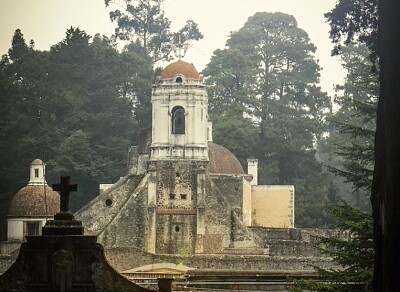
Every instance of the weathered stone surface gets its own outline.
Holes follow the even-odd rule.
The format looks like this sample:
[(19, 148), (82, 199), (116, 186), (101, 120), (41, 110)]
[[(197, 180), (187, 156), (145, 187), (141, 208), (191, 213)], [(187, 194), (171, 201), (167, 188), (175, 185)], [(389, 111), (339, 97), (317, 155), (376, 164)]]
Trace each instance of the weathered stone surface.
[(19, 255), (16, 261), (0, 278), (0, 292), (19, 291), (39, 292), (62, 291), (61, 286), (65, 287), (66, 291), (71, 291), (75, 292), (82, 291), (88, 292), (103, 291), (150, 291), (132, 283), (123, 277), (110, 267), (104, 256), (104, 251), (101, 245), (96, 243), (96, 237), (92, 236), (29, 236), (26, 243), (22, 244)]
[(201, 269), (227, 270), (238, 271), (306, 271), (310, 272), (313, 271), (313, 266), (317, 265), (323, 267), (333, 267), (332, 259), (325, 257), (307, 257), (285, 256), (254, 255), (248, 254), (205, 254), (183, 255), (156, 255), (144, 252), (138, 249), (126, 248), (111, 248), (106, 250), (106, 257), (115, 268), (119, 271), (124, 271), (128, 269), (156, 263), (170, 263), (181, 264), (192, 268)]

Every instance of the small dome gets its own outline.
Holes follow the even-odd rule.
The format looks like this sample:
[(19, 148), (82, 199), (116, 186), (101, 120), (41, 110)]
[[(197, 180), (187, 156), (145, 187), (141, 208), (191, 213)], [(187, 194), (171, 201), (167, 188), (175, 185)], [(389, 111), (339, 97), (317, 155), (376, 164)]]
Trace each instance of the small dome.
[(160, 79), (171, 79), (175, 77), (176, 75), (180, 74), (184, 76), (185, 78), (190, 79), (201, 80), (200, 74), (198, 72), (195, 67), (191, 64), (184, 61), (179, 60), (170, 64), (165, 67), (160, 76)]
[(209, 165), (209, 173), (228, 174), (244, 174), (243, 168), (239, 161), (234, 155), (234, 154), (227, 149), (222, 146), (212, 142), (208, 142)]
[[(52, 216), (60, 211), (60, 197), (58, 193), (52, 190), (53, 189), (46, 185), (28, 185), (17, 192), (14, 196), (11, 202), (8, 215), (11, 217), (39, 217)], [(46, 202), (47, 204), (47, 215), (46, 212)]]
[(32, 165), (43, 165), (43, 164), (42, 160), (38, 159), (36, 159), (32, 161), (31, 164)]

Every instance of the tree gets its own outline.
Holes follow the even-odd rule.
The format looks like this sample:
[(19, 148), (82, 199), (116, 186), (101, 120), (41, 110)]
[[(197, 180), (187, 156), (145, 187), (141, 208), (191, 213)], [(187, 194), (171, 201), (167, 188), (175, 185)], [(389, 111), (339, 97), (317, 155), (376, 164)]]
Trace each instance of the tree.
[(34, 158), (41, 158), (47, 164), (46, 175), (49, 184), (58, 181), (60, 174), (68, 173), (75, 182), (79, 184), (79, 193), (71, 197), (71, 208), (76, 209), (97, 194), (99, 183), (114, 183), (125, 171), (127, 150), (138, 138), (139, 127), (147, 124), (148, 117), (142, 116), (150, 107), (148, 102), (153, 74), (151, 61), (144, 56), (140, 47), (127, 48), (120, 54), (115, 48), (115, 44), (107, 38), (97, 35), (92, 38), (82, 30), (70, 27), (67, 31), (64, 39), (52, 47), (50, 51), (37, 51), (31, 46), (26, 45), (21, 31), (17, 30), (13, 38), (13, 45), (9, 51), (13, 58), (7, 55), (3, 56), (0, 66), (0, 96), (2, 104), (0, 111), (1, 143), (0, 148), (4, 164), (0, 168), (1, 182), (5, 204), (0, 205), (0, 216), (7, 214), (7, 208), (13, 194), (27, 183), (27, 169)]
[(373, 243), (372, 218), (369, 212), (363, 211), (344, 202), (332, 208), (331, 214), (336, 224), (336, 228), (342, 232), (342, 235), (346, 234), (347, 238), (327, 237), (320, 238), (318, 245), (321, 251), (328, 256), (330, 256), (338, 266), (334, 268), (327, 269), (316, 267), (319, 277), (321, 281), (300, 280), (296, 282), (295, 288), (289, 291), (303, 291), (307, 289), (314, 291), (372, 291), (373, 257)]
[(330, 26), (330, 36), (335, 45), (333, 52), (334, 55), (340, 52), (342, 45), (346, 46), (352, 43), (356, 42), (367, 45), (371, 52), (372, 61), (376, 58), (377, 48), (378, 16), (378, 0), (338, 0), (335, 7), (329, 12), (324, 15), (326, 17)]
[(350, 45), (347, 47), (343, 48), (340, 56), (343, 62), (343, 67), (348, 72), (343, 85), (337, 86), (338, 94), (335, 98), (336, 103), (339, 108), (327, 118), (330, 124), (329, 135), (326, 140), (327, 145), (320, 147), (322, 152), (327, 153), (331, 160), (326, 162), (330, 171), (339, 176), (344, 178), (345, 182), (350, 183), (356, 196), (355, 200), (352, 197), (342, 193), (342, 197), (350, 201), (354, 201), (357, 206), (366, 210), (370, 208), (369, 199), (372, 177), (374, 157), (374, 149), (373, 144), (375, 129), (376, 108), (378, 93), (378, 77), (376, 73), (371, 70), (371, 61), (369, 58), (369, 51), (366, 45)]
[(164, 0), (123, 0), (119, 1), (105, 0), (106, 8), (111, 4), (115, 4), (120, 8), (110, 12), (110, 19), (117, 22), (117, 27), (115, 30), (115, 38), (135, 43), (136, 44), (142, 46), (147, 55), (152, 59), (154, 63), (163, 60), (167, 61), (171, 59), (170, 55), (172, 51), (172, 45), (175, 40), (175, 44), (179, 35), (183, 43), (192, 40), (198, 40), (204, 38), (199, 30), (197, 24), (191, 20), (187, 21), (184, 27), (177, 32), (173, 33), (170, 29), (170, 21), (165, 15), (161, 7)]
[(380, 68), (380, 90), (377, 113), (377, 124), (375, 140), (375, 162), (371, 197), (374, 223), (374, 245), (375, 253), (374, 276), (374, 291), (396, 291), (400, 285), (400, 255), (398, 251), (398, 244), (400, 240), (400, 182), (399, 178), (400, 168), (400, 136), (398, 130), (400, 119), (399, 111), (400, 107), (400, 62), (398, 55), (400, 48), (400, 41), (398, 37), (400, 33), (400, 19), (398, 13), (400, 9), (400, 2), (391, 0), (380, 0), (379, 5), (379, 46)]
[[(299, 214), (297, 222), (298, 226), (310, 226), (322, 223), (324, 217), (322, 207), (325, 203), (327, 190), (324, 177), (321, 173), (321, 167), (315, 159), (314, 143), (324, 131), (323, 124), (325, 112), (329, 111), (330, 101), (327, 95), (318, 88), (319, 68), (314, 56), (315, 46), (311, 44), (305, 31), (297, 27), (297, 22), (293, 16), (280, 13), (259, 12), (252, 16), (239, 31), (233, 32), (227, 42), (227, 49), (217, 50), (204, 72), (211, 87), (210, 112), (217, 111), (222, 114), (222, 106), (235, 109), (237, 119), (247, 118), (256, 123), (258, 129), (257, 134), (253, 139), (259, 142), (253, 152), (260, 161), (260, 172), (265, 174), (260, 176), (262, 183), (267, 183), (265, 179), (268, 175), (268, 183), (283, 184), (296, 184), (297, 199), (305, 204), (297, 204)], [(319, 212), (306, 220), (302, 215), (312, 214), (311, 208)], [(239, 145), (245, 141), (236, 141)]]

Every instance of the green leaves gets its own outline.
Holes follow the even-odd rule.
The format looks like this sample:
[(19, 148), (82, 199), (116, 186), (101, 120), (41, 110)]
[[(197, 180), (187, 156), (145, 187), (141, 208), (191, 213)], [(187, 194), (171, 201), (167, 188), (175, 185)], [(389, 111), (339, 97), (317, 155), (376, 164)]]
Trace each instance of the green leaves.
[[(127, 149), (134, 144), (138, 134), (138, 125), (147, 126), (151, 116), (150, 95), (153, 74), (151, 61), (145, 56), (141, 47), (132, 45), (120, 53), (115, 49), (115, 44), (107, 38), (96, 35), (92, 38), (79, 28), (69, 28), (66, 32), (65, 38), (53, 46), (49, 52), (36, 51), (32, 49), (10, 62), (6, 57), (0, 64), (0, 95), (3, 106), (0, 110), (0, 124), (3, 143), (0, 147), (5, 164), (0, 170), (5, 183), (4, 194), (9, 197), (26, 183), (29, 164), (34, 158), (42, 158), (46, 164), (47, 180), (49, 184), (58, 180), (60, 174), (69, 174), (74, 182), (79, 184), (79, 193), (72, 197), (72, 208), (76, 209), (98, 194), (98, 183), (114, 183), (125, 171)], [(19, 40), (23, 39), (22, 33), (16, 32)], [(14, 170), (9, 172), (8, 166)]]
[(134, 43), (141, 46), (154, 63), (163, 60), (167, 61), (171, 60), (172, 45), (177, 43), (177, 36), (179, 35), (184, 43), (193, 40), (198, 40), (204, 38), (199, 30), (197, 25), (194, 21), (190, 20), (179, 31), (174, 33), (170, 29), (170, 20), (165, 16), (161, 6), (164, 0), (128, 0), (111, 2), (110, 0), (105, 0), (105, 4), (108, 8), (109, 4), (114, 4), (119, 8), (110, 12), (110, 18), (113, 22), (117, 22), (117, 26), (114, 37), (121, 40), (128, 41), (128, 43)]
[(328, 164), (329, 170), (338, 175), (344, 178), (346, 182), (350, 182), (356, 192), (364, 194), (359, 201), (361, 207), (369, 206), (369, 198), (372, 181), (372, 173), (374, 158), (374, 146), (376, 110), (378, 85), (378, 77), (375, 73), (371, 71), (371, 62), (368, 55), (368, 48), (364, 45), (352, 46), (344, 48), (341, 57), (343, 61), (343, 65), (348, 71), (344, 85), (339, 88), (336, 101), (339, 106), (336, 112), (329, 117), (330, 129), (329, 136), (327, 139), (327, 143), (333, 144), (333, 153), (332, 155), (338, 157)]
[(372, 291), (373, 259), (373, 239), (372, 217), (369, 213), (353, 207), (342, 200), (341, 204), (331, 209), (331, 214), (337, 225), (336, 227), (343, 232), (341, 237), (323, 237), (319, 239), (319, 248), (327, 255), (331, 257), (338, 267), (333, 269), (328, 269), (316, 268), (320, 278), (320, 282), (300, 281), (296, 283), (297, 288), (290, 291), (304, 291), (304, 289), (310, 289), (313, 291)]
[[(243, 27), (236, 32), (233, 32), (227, 42), (227, 48), (215, 51), (213, 56), (203, 73), (209, 86), (210, 97), (209, 102), (210, 113), (219, 116), (229, 115), (235, 118), (235, 122), (228, 123), (221, 118), (214, 120), (214, 128), (227, 134), (219, 141), (225, 145), (230, 144), (237, 150), (236, 155), (243, 158), (250, 153), (260, 160), (260, 182), (271, 184), (296, 184), (296, 200), (302, 204), (296, 204), (296, 226), (313, 226), (324, 224), (325, 218), (323, 212), (313, 212), (312, 209), (323, 210), (327, 192), (325, 177), (321, 172), (321, 167), (314, 157), (314, 141), (320, 138), (325, 129), (324, 121), (326, 113), (331, 109), (330, 98), (318, 87), (319, 67), (314, 56), (315, 46), (310, 43), (307, 33), (298, 27), (294, 16), (281, 13), (259, 12), (249, 18)], [(234, 139), (228, 136), (232, 131), (233, 124), (244, 127), (248, 132), (244, 141), (244, 135), (239, 135), (234, 144), (230, 141)], [(252, 151), (246, 151), (246, 146), (252, 147)], [(231, 130), (222, 131), (222, 127)], [(313, 185), (309, 189), (306, 185)]]
[(357, 41), (361, 44), (366, 44), (371, 51), (373, 59), (375, 59), (377, 48), (378, 13), (378, 0), (339, 0), (336, 4), (335, 8), (324, 15), (326, 17), (330, 26), (330, 36), (333, 42), (336, 44), (331, 54), (338, 54), (341, 50), (342, 44), (347, 45), (354, 43)]

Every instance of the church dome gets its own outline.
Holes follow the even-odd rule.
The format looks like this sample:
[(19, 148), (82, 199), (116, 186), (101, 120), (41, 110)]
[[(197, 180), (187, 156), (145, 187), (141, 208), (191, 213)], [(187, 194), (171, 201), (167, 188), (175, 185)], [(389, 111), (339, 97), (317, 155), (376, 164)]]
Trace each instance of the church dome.
[(208, 142), (209, 165), (209, 173), (228, 174), (244, 174), (243, 168), (239, 161), (234, 155), (234, 154), (227, 149), (222, 146), (212, 142)]
[(38, 159), (34, 159), (36, 160), (32, 161), (31, 165), (43, 165), (43, 164), (42, 160)]
[(166, 66), (162, 72), (159, 78), (162, 80), (165, 79), (171, 79), (175, 77), (177, 75), (183, 75), (186, 79), (190, 79), (201, 80), (200, 74), (198, 72), (195, 67), (191, 64), (181, 60), (174, 62)]
[[(39, 217), (52, 216), (59, 212), (60, 200), (59, 194), (46, 185), (28, 185), (17, 192), (14, 196), (11, 202), (8, 213), (9, 217)], [(46, 212), (46, 202), (47, 204), (47, 215)]]

